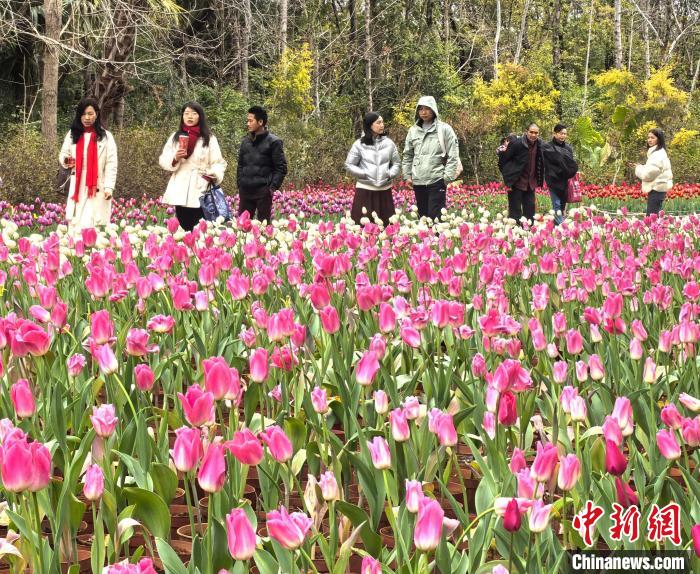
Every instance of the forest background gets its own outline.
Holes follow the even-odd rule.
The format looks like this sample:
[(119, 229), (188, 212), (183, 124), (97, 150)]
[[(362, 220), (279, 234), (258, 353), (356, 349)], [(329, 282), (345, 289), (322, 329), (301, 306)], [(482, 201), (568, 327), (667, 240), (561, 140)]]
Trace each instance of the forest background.
[(270, 128), (284, 139), (291, 170), (286, 185), (301, 186), (321, 181), (336, 184), (344, 179), (343, 161), (350, 144), (359, 134), (363, 114), (370, 109), (380, 112), (400, 150), (420, 94), (435, 95), (443, 118), (454, 126), (459, 138), (465, 181), (483, 183), (499, 179), (494, 150), (503, 134), (522, 131), (530, 121), (538, 122), (546, 138), (557, 120), (569, 124), (571, 138), (587, 181), (608, 184), (629, 179), (629, 162), (642, 160), (646, 130), (655, 125), (666, 130), (676, 181), (696, 182), (700, 173), (700, 3), (696, 0), (192, 0), (0, 0), (0, 179), (0, 198), (15, 202), (58, 198), (51, 191), (56, 172), (58, 147), (73, 116), (75, 105), (84, 94), (95, 95), (101, 103), (103, 120), (118, 139), (120, 159), (117, 193), (122, 196), (159, 195), (166, 178), (156, 161), (167, 136), (177, 127), (180, 107), (187, 99), (201, 102), (230, 164), (223, 187), (234, 192), (236, 155), (249, 105), (262, 104), (270, 108)]

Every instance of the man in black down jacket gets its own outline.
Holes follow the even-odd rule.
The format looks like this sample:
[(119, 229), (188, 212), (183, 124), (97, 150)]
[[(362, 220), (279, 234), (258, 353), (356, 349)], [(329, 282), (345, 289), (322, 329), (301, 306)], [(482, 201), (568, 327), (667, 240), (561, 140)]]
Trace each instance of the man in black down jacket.
[(539, 127), (535, 124), (531, 124), (524, 135), (509, 142), (507, 146), (498, 149), (498, 163), (504, 182), (510, 189), (508, 193), (508, 216), (518, 222), (523, 215), (532, 223), (535, 212), (535, 189), (542, 186), (544, 182), (544, 162), (542, 152), (542, 143), (539, 137)]
[(267, 130), (268, 115), (265, 109), (259, 106), (253, 106), (248, 110), (247, 119), (248, 134), (242, 140), (238, 155), (237, 178), (237, 184), (239, 192), (239, 216), (245, 211), (260, 221), (270, 222), (272, 218), (272, 198), (274, 191), (280, 189), (287, 171), (287, 163), (283, 148), (282, 140)]
[(566, 208), (569, 179), (575, 176), (578, 170), (578, 165), (574, 157), (574, 150), (566, 141), (568, 135), (567, 128), (564, 124), (559, 123), (554, 128), (552, 141), (543, 145), (542, 147), (545, 164), (545, 177), (552, 201), (552, 208), (556, 214), (554, 218), (556, 226), (562, 223)]

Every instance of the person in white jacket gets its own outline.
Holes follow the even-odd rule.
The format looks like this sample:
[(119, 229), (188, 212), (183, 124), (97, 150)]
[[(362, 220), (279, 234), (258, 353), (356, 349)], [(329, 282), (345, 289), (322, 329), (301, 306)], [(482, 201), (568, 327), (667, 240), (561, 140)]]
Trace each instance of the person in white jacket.
[(661, 129), (655, 128), (648, 132), (647, 139), (647, 162), (643, 165), (635, 163), (635, 176), (641, 180), (642, 191), (647, 194), (647, 202), (646, 215), (656, 214), (660, 212), (666, 193), (673, 187), (673, 178), (670, 161), (666, 150), (665, 137), (664, 133)]
[(111, 133), (101, 126), (98, 101), (92, 98), (84, 98), (77, 106), (75, 116), (70, 128), (64, 139), (59, 156), (59, 163), (64, 167), (72, 170), (66, 206), (66, 217), (70, 233), (80, 232), (80, 230), (108, 224), (111, 216), (113, 195), (117, 176), (118, 163), (116, 143)]
[(200, 204), (200, 198), (207, 190), (209, 184), (220, 184), (223, 180), (227, 164), (222, 155), (217, 139), (210, 131), (203, 108), (197, 102), (188, 102), (182, 108), (180, 115), (180, 128), (168, 138), (159, 159), (159, 164), (163, 169), (172, 173), (162, 199), (163, 203), (175, 206), (178, 221), (183, 230), (190, 231), (204, 217)]

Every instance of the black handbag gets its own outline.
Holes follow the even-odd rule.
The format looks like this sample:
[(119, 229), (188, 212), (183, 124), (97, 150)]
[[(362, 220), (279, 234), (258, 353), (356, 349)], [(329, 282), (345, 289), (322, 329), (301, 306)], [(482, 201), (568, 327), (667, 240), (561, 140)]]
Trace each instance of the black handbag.
[(224, 221), (228, 221), (232, 218), (230, 209), (226, 200), (226, 196), (219, 185), (215, 185), (210, 183), (207, 188), (207, 190), (200, 198), (200, 206), (203, 212), (205, 221), (215, 221), (218, 217), (222, 217)]
[(73, 171), (72, 168), (68, 168), (60, 166), (57, 173), (55, 184), (55, 192), (59, 194), (67, 197), (69, 193), (70, 184), (71, 176)]

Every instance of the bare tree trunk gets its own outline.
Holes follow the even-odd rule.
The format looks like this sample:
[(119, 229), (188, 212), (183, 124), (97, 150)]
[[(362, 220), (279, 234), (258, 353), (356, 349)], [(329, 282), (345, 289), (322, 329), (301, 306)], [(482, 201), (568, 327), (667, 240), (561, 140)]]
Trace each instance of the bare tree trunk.
[(691, 103), (693, 99), (694, 91), (696, 90), (698, 79), (700, 75), (700, 57), (698, 57), (690, 88), (688, 100), (686, 109), (689, 111), (691, 106)]
[(288, 0), (280, 0), (280, 53), (281, 55), (286, 48), (287, 44), (288, 16)]
[(582, 115), (585, 114), (586, 105), (587, 101), (588, 85), (589, 67), (591, 47), (592, 30), (593, 18), (595, 9), (594, 4), (594, 0), (590, 0), (589, 11), (588, 31), (587, 36), (587, 44), (584, 73), (584, 91), (582, 101)]
[(124, 124), (125, 104), (125, 95), (121, 94), (116, 103), (114, 111), (114, 122), (116, 127), (122, 129)]
[(524, 37), (527, 26), (527, 21), (530, 4), (532, 0), (525, 0), (518, 38), (516, 48), (514, 59), (514, 62), (517, 66), (519, 63)]
[(622, 11), (622, 0), (614, 0), (614, 65), (616, 69), (622, 69), (623, 65), (622, 27), (621, 19)]
[(58, 45), (61, 29), (61, 0), (44, 0), (45, 31), (47, 39), (44, 46), (42, 96), (42, 134), (49, 143), (55, 144), (57, 137), (57, 102), (59, 59), (59, 49)]
[(630, 18), (630, 28), (629, 37), (628, 54), (627, 71), (631, 71), (632, 56), (634, 40), (634, 24), (635, 16), (633, 13)]
[(496, 0), (496, 28), (495, 33), (493, 54), (494, 58), (493, 66), (494, 74), (494, 78), (497, 79), (498, 77), (499, 51), (499, 44), (501, 32), (502, 22), (502, 17), (501, 0)]
[(251, 5), (251, 0), (243, 0), (244, 4), (243, 17), (243, 24), (241, 36), (241, 50), (240, 54), (241, 60), (241, 79), (240, 88), (242, 93), (247, 96), (249, 92), (249, 72), (248, 63), (250, 51), (250, 44), (252, 20)]
[(450, 34), (450, 16), (451, 0), (444, 0), (443, 15), (444, 36), (444, 40), (446, 43), (449, 42)]
[(650, 44), (648, 23), (645, 17), (642, 20), (642, 36), (644, 44), (645, 52), (644, 66), (645, 74), (645, 78), (649, 79), (651, 72), (651, 61)]
[(371, 29), (372, 9), (372, 0), (365, 0), (365, 42), (366, 52), (365, 56), (366, 64), (366, 74), (368, 97), (368, 111), (373, 110), (373, 92), (372, 69), (373, 53)]
[[(561, 24), (561, 0), (554, 0), (552, 19), (552, 55), (553, 83), (555, 88), (561, 92), (561, 51), (563, 42)], [(557, 112), (560, 118), (562, 114), (561, 96), (557, 101)]]

